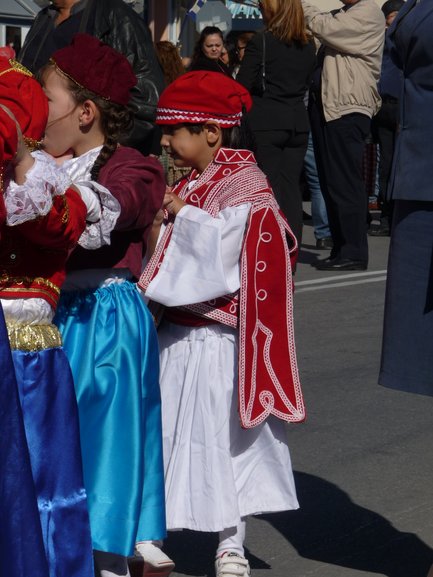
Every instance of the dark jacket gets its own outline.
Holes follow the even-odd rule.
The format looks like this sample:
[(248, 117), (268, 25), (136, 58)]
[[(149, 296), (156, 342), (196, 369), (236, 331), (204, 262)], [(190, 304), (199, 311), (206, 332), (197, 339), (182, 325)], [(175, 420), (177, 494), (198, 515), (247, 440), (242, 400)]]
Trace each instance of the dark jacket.
[(189, 71), (203, 70), (222, 73), (228, 76), (232, 76), (230, 70), (222, 61), (209, 58), (204, 55), (201, 55), (192, 63), (190, 67)]
[(155, 54), (150, 32), (144, 20), (129, 6), (122, 0), (81, 0), (71, 9), (71, 16), (57, 27), (53, 26), (57, 12), (51, 7), (45, 8), (39, 12), (27, 36), (18, 59), (34, 73), (48, 61), (53, 51), (68, 45), (76, 32), (86, 32), (96, 37), (127, 57), (133, 68), (138, 82), (132, 93), (131, 107), (135, 115), (135, 127), (127, 141), (129, 145), (145, 152), (146, 146), (143, 141), (148, 140), (152, 131), (156, 113), (156, 107), (159, 95), (163, 88), (163, 76)]
[(264, 91), (261, 95), (261, 77), (263, 66), (263, 33), (256, 34), (248, 44), (236, 80), (242, 84), (251, 92), (253, 99), (253, 107), (249, 115), (249, 120), (252, 130), (258, 130), (289, 129), (307, 133), (309, 129), (308, 117), (303, 100), (309, 85), (316, 61), (315, 48), (312, 42), (304, 45), (300, 45), (295, 43), (287, 44), (279, 40), (271, 32), (265, 32), (265, 72)]
[(403, 89), (400, 100), (400, 128), (394, 154), (394, 162), (390, 185), (390, 191), (393, 199), (424, 201), (433, 201), (432, 173), (433, 157), (433, 119), (432, 115), (433, 103), (433, 44), (431, 40), (433, 27), (433, 2), (424, 1), (417, 4), (415, 0), (408, 0), (405, 5), (399, 12), (390, 30), (389, 35), (392, 45), (392, 54), (397, 64), (403, 71)]

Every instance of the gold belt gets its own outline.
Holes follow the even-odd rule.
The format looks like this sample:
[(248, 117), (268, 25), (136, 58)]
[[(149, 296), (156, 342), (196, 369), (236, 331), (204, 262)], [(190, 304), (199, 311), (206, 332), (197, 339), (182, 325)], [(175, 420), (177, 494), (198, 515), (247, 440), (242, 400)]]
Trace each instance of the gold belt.
[(39, 325), (34, 325), (22, 324), (14, 322), (6, 322), (7, 330), (11, 348), (13, 350), (20, 350), (29, 352), (34, 351), (40, 351), (46, 349), (58, 347), (62, 346), (62, 341), (60, 333), (57, 327), (53, 324)]

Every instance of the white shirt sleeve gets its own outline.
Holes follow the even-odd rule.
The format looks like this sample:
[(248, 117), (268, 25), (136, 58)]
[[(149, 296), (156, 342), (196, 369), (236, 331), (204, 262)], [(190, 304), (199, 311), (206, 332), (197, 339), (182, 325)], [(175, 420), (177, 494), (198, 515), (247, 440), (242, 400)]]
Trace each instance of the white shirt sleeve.
[(40, 153), (33, 153), (35, 162), (26, 175), (26, 179), (22, 186), (11, 180), (4, 193), (4, 198), (7, 215), (6, 222), (8, 226), (15, 226), (47, 215), (51, 209), (54, 196), (64, 194), (71, 184), (71, 180), (65, 170), (56, 165), (55, 161), (47, 155)]
[(121, 211), (119, 202), (110, 192), (106, 187), (94, 181), (86, 180), (74, 182), (80, 193), (81, 197), (87, 208), (86, 227), (78, 242), (79, 245), (86, 249), (93, 250), (110, 244), (111, 235)]
[(146, 297), (167, 306), (179, 306), (193, 304), (217, 298), (238, 291), (240, 284), (239, 263), (243, 240), (251, 205), (244, 204), (236, 207), (229, 207), (221, 211), (216, 219), (201, 209), (189, 205), (182, 208), (176, 217), (171, 238), (159, 270), (156, 276), (149, 285), (145, 293)]

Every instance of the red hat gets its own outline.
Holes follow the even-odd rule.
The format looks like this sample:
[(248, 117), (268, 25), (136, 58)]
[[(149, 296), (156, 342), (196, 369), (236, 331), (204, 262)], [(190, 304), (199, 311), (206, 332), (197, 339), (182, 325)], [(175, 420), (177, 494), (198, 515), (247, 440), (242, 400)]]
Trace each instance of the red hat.
[(3, 46), (1, 47), (0, 48), (0, 56), (9, 59), (15, 59), (16, 55), (15, 51), (12, 47), (8, 46)]
[(248, 91), (240, 84), (222, 73), (206, 71), (193, 71), (181, 76), (169, 85), (162, 93), (158, 103), (156, 123), (161, 125), (187, 123), (203, 123), (210, 120), (218, 122), (222, 128), (227, 128), (240, 125), (242, 114), (250, 109), (252, 105), (252, 100)]
[(48, 101), (40, 85), (32, 76), (31, 72), (19, 63), (15, 61), (0, 57), (0, 103), (8, 108), (14, 115), (19, 124), (24, 137), (34, 146), (36, 142), (40, 140), (45, 130), (48, 116)]
[[(9, 161), (14, 158), (17, 150), (18, 140), (17, 128), (15, 122), (4, 109), (0, 107), (0, 168), (4, 162)], [(2, 184), (1, 180), (2, 176), (0, 172), (0, 186)]]
[(52, 55), (51, 59), (59, 70), (78, 85), (112, 102), (123, 105), (127, 105), (130, 99), (130, 90), (137, 84), (137, 79), (129, 62), (126, 57), (96, 38), (89, 35), (80, 33), (75, 35), (70, 45), (57, 51)]

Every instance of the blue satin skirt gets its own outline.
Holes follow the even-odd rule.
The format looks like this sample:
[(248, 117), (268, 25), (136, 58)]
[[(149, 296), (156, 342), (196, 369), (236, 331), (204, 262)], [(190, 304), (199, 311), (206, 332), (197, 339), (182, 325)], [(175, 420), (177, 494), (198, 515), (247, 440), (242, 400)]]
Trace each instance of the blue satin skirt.
[(48, 577), (49, 573), (43, 542), (35, 491), (17, 386), (12, 358), (2, 310), (0, 305), (0, 460), (0, 577)]
[(77, 407), (70, 367), (62, 348), (51, 348), (36, 352), (12, 351), (21, 404), (33, 478), (37, 497), (43, 539), (51, 577), (93, 577), (93, 563), (87, 502), (83, 482)]
[(72, 367), (79, 410), (85, 486), (88, 493), (93, 549), (124, 555), (131, 555), (136, 541), (163, 539), (166, 534), (159, 375), (159, 359), (157, 337), (152, 317), (133, 283), (127, 281), (94, 290), (68, 293), (62, 295), (55, 320), (62, 333), (65, 349)]

